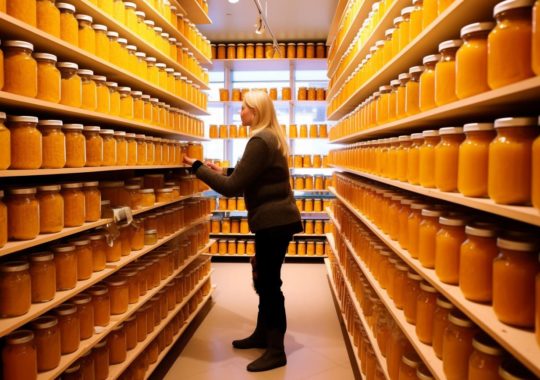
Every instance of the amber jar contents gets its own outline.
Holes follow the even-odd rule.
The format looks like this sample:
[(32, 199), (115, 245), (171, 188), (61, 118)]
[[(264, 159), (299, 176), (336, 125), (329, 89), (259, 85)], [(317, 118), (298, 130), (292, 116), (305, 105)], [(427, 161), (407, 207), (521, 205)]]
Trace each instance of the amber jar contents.
[(7, 121), (7, 125), (10, 130), (11, 138), (11, 164), (10, 169), (39, 169), (42, 164), (42, 137), (41, 132), (37, 129), (38, 118), (31, 116), (8, 116)]
[(435, 147), (435, 187), (442, 191), (448, 192), (457, 190), (458, 178), (458, 168), (459, 148), (461, 143), (464, 139), (463, 130), (461, 127), (446, 127), (439, 130), (440, 141)]
[(6, 204), (9, 217), (8, 220), (8, 238), (11, 240), (30, 240), (35, 238), (39, 233), (40, 227), (39, 204), (35, 197), (36, 189), (34, 188), (26, 188), (22, 189), (14, 189), (9, 191), (9, 196), (6, 200)]
[(450, 312), (448, 319), (449, 323), (444, 333), (443, 342), (443, 353), (442, 357), (443, 363), (443, 370), (448, 380), (462, 380), (468, 377), (469, 357), (473, 350), (472, 342), (477, 330), (474, 324), (459, 311), (455, 310)]
[(533, 327), (535, 315), (534, 304), (530, 299), (535, 290), (535, 277), (540, 271), (540, 264), (538, 260), (538, 244), (505, 238), (498, 238), (497, 243), (499, 254), (493, 262), (493, 309), (497, 317), (501, 322), (520, 327)]
[(460, 248), (462, 243), (466, 240), (465, 231), (466, 218), (458, 216), (449, 215), (444, 217), (439, 217), (439, 223), (440, 227), (435, 239), (435, 271), (439, 280), (445, 283), (457, 285), (459, 280), (460, 260)]
[(94, 181), (90, 182), (83, 182), (83, 192), (85, 200), (85, 222), (95, 222), (101, 218), (101, 193), (98, 187), (100, 182)]
[(109, 334), (107, 338), (107, 342), (109, 349), (109, 363), (113, 365), (121, 363), (126, 360), (127, 347), (126, 334), (123, 323), (114, 328)]
[(95, 126), (84, 126), (84, 133), (86, 140), (86, 166), (101, 166), (103, 161), (103, 139), (99, 133), (102, 128)]
[(62, 355), (76, 351), (78, 349), (80, 342), (80, 324), (76, 306), (72, 304), (64, 304), (54, 310), (57, 317), (60, 331), (61, 341), (61, 351)]
[(71, 168), (77, 168), (84, 167), (86, 163), (86, 143), (84, 135), (82, 133), (84, 127), (80, 124), (64, 124), (63, 128), (65, 136), (66, 146), (66, 162), (65, 166)]
[(403, 299), (403, 309), (407, 322), (412, 324), (416, 324), (417, 310), (417, 298), (420, 291), (420, 283), (422, 279), (420, 276), (415, 273), (407, 273), (406, 286)]
[(31, 277), (29, 271), (29, 264), (23, 261), (13, 261), (4, 263), (0, 265), (0, 317), (15, 317), (27, 313), (30, 308), (31, 298)]
[(104, 270), (106, 265), (106, 243), (104, 234), (96, 234), (88, 236), (91, 243), (93, 255), (93, 271), (95, 272)]
[(86, 279), (90, 278), (93, 272), (93, 256), (91, 242), (89, 239), (81, 239), (71, 242), (75, 246), (75, 250), (77, 258), (77, 277), (78, 281), (86, 280)]
[(56, 67), (57, 58), (55, 55), (44, 53), (35, 53), (34, 57), (37, 63), (37, 76), (38, 84), (36, 98), (55, 103), (59, 103), (61, 96), (61, 76), (60, 72)]
[(94, 360), (94, 368), (95, 380), (104, 380), (108, 378), (109, 372), (109, 351), (106, 340), (99, 343), (94, 347), (92, 351), (92, 355)]
[(439, 296), (436, 301), (436, 305), (434, 313), (433, 322), (433, 327), (432, 346), (435, 353), (438, 358), (442, 360), (443, 350), (443, 343), (444, 333), (448, 324), (448, 316), (453, 307), (451, 303), (443, 297)]
[(11, 333), (4, 338), (5, 343), (2, 349), (2, 373), (4, 379), (37, 379), (37, 353), (34, 338), (34, 332), (27, 330), (18, 330)]
[(39, 372), (44, 372), (56, 368), (60, 362), (61, 354), (61, 342), (60, 331), (57, 318), (53, 316), (43, 316), (36, 319), (31, 322), (31, 327), (33, 331), (37, 355), (37, 368)]
[(62, 196), (60, 193), (60, 185), (50, 185), (48, 186), (42, 186), (38, 187), (38, 192), (35, 198), (39, 201), (40, 223), (40, 233), (44, 234), (47, 233), (55, 233), (62, 230), (64, 226), (64, 201)]
[(437, 106), (441, 106), (457, 100), (455, 84), (456, 83), (455, 76), (456, 69), (455, 68), (455, 58), (457, 50), (462, 44), (462, 40), (448, 40), (439, 44), (439, 51), (441, 55), (440, 61), (436, 64), (435, 71), (435, 102)]
[[(0, 170), (8, 169), (11, 163), (11, 144), (10, 131), (5, 125), (6, 114), (4, 112), (0, 112)], [(2, 69), (1, 64), (2, 61), (0, 52), (0, 70)], [(1, 85), (1, 79), (0, 77), (0, 87)]]
[(65, 245), (52, 246), (52, 249), (54, 253), (54, 257), (56, 272), (56, 286), (57, 290), (66, 290), (75, 288), (77, 283), (77, 256), (74, 245)]
[(76, 10), (72, 4), (64, 3), (57, 3), (56, 5), (60, 12), (60, 38), (65, 41), (75, 46), (78, 46), (78, 24), (75, 18), (74, 14)]
[(42, 135), (42, 168), (52, 169), (63, 168), (66, 162), (65, 135), (62, 131), (62, 121), (58, 120), (40, 120), (38, 125)]
[(30, 266), (29, 270), (30, 274), (32, 287), (31, 288), (31, 295), (32, 303), (37, 303), (50, 301), (54, 298), (56, 291), (56, 269), (54, 259), (54, 255), (48, 252), (30, 254), (28, 258)]
[(80, 107), (82, 104), (82, 81), (77, 73), (78, 67), (77, 63), (67, 62), (59, 62), (57, 66), (61, 73), (61, 95), (60, 104), (76, 107)]
[(500, 379), (498, 372), (500, 365), (502, 361), (503, 351), (493, 339), (483, 332), (476, 334), (472, 341), (473, 351), (471, 355), (470, 354), (468, 373), (469, 379), (476, 379), (480, 380), (485, 379)]
[(111, 280), (106, 282), (109, 290), (110, 302), (110, 313), (113, 315), (122, 314), (126, 312), (128, 307), (129, 299), (129, 289), (127, 280), (119, 278), (115, 278)]
[(76, 305), (79, 317), (80, 327), (80, 336), (81, 340), (87, 339), (93, 336), (94, 332), (94, 311), (91, 296), (85, 293), (80, 293), (69, 301), (75, 305)]
[(67, 227), (74, 227), (83, 225), (86, 219), (85, 212), (86, 207), (85, 204), (85, 196), (82, 190), (82, 183), (71, 183), (62, 185), (62, 196), (64, 200), (64, 225)]
[(417, 297), (416, 316), (416, 333), (420, 341), (427, 344), (432, 344), (433, 328), (433, 320), (436, 303), (437, 291), (430, 285), (426, 283), (420, 283), (420, 292)]
[[(12, 93), (33, 98), (35, 98), (38, 91), (37, 66), (37, 62), (32, 56), (33, 44), (24, 41), (8, 40), (3, 42), (4, 58), (4, 85), (3, 90)], [(16, 1), (10, 1), (10, 3), (19, 3)]]
[(101, 285), (96, 285), (88, 290), (87, 293), (91, 295), (94, 312), (94, 326), (108, 326), (110, 319), (110, 301), (109, 294), (107, 286)]

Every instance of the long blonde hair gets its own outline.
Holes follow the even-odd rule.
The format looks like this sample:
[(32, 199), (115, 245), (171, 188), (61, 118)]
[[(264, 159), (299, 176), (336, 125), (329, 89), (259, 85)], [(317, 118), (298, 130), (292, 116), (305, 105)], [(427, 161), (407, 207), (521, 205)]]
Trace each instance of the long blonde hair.
[(277, 119), (276, 112), (272, 100), (266, 92), (262, 91), (249, 91), (243, 95), (243, 102), (245, 106), (255, 110), (255, 115), (251, 128), (254, 135), (266, 128), (269, 128), (276, 136), (278, 140), (278, 148), (285, 157), (288, 157), (288, 142), (286, 136)]

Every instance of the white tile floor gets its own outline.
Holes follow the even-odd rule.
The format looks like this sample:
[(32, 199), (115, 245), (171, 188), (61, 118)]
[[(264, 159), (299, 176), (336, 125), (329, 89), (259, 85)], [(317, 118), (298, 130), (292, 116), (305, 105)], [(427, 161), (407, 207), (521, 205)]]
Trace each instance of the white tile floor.
[(245, 366), (262, 354), (263, 350), (234, 350), (230, 344), (233, 339), (242, 338), (250, 334), (254, 326), (257, 307), (257, 297), (251, 285), (249, 263), (213, 263), (212, 281), (216, 288), (211, 309), (163, 378), (167, 380), (175, 380), (179, 379), (202, 380), (224, 379), (235, 380), (251, 379), (324, 380), (332, 379), (351, 380), (355, 378), (349, 358), (323, 264), (285, 263), (282, 273), (288, 320), (288, 329), (285, 342), (288, 363), (285, 367), (262, 373), (248, 373)]

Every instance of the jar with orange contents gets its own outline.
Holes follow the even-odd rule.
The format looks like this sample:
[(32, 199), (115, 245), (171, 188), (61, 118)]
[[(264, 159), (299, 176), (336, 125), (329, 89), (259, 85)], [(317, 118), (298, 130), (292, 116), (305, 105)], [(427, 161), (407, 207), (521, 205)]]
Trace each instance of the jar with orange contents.
[(93, 234), (88, 237), (91, 242), (93, 257), (92, 261), (93, 265), (93, 271), (96, 272), (104, 270), (106, 265), (106, 245), (105, 236), (99, 233), (97, 234)]
[(432, 344), (433, 330), (433, 319), (435, 310), (437, 295), (437, 291), (429, 284), (424, 282), (420, 284), (420, 292), (417, 297), (416, 316), (416, 333), (419, 340), (424, 343), (428, 344)]
[[(400, 329), (397, 324), (393, 324), (391, 332), (388, 343), (387, 352), (386, 359), (387, 357), (387, 368), (389, 375), (391, 379), (397, 379), (399, 376), (399, 368), (402, 356), (412, 348), (409, 342)], [(369, 344), (368, 340), (364, 341)]]
[(500, 379), (498, 372), (504, 352), (502, 348), (489, 336), (482, 332), (474, 336), (472, 343), (473, 351), (469, 359), (468, 376), (472, 379), (485, 380), (496, 379)]
[(81, 79), (82, 93), (82, 99), (81, 108), (92, 111), (95, 111), (97, 108), (97, 88), (96, 84), (92, 78), (94, 74), (93, 70), (80, 69), (76, 71), (78, 75)]
[(40, 253), (35, 253), (28, 256), (29, 264), (30, 264), (29, 271), (32, 285), (31, 290), (31, 295), (32, 303), (38, 303), (50, 301), (54, 298), (56, 291), (56, 271), (53, 254), (46, 252), (38, 252)]
[(40, 120), (38, 124), (42, 134), (42, 168), (63, 168), (66, 162), (65, 136), (62, 130), (62, 121), (58, 120)]
[(540, 264), (538, 260), (538, 245), (530, 241), (524, 241), (509, 237), (497, 238), (497, 245), (499, 249), (499, 254), (493, 262), (493, 309), (497, 317), (501, 322), (515, 326), (524, 327), (533, 327), (535, 314), (534, 305), (530, 300), (530, 295), (535, 291), (535, 278), (540, 270)]
[(77, 278), (79, 281), (87, 279), (91, 277), (93, 270), (93, 256), (91, 242), (89, 239), (79, 239), (72, 242), (75, 247), (75, 251), (77, 259)]
[(435, 271), (438, 277), (442, 282), (450, 284), (457, 285), (459, 280), (460, 264), (460, 250), (462, 243), (466, 240), (465, 231), (466, 218), (458, 215), (449, 215), (439, 217), (439, 222), (440, 228), (436, 235), (435, 250)]
[(83, 182), (83, 192), (85, 199), (85, 222), (93, 222), (99, 220), (101, 217), (101, 193), (99, 189), (99, 181), (92, 181), (90, 182)]
[(32, 321), (30, 325), (34, 334), (37, 357), (37, 368), (38, 372), (45, 372), (56, 368), (59, 364), (61, 356), (61, 342), (60, 331), (57, 318), (53, 316), (42, 316)]
[(37, 128), (38, 118), (31, 116), (7, 116), (7, 126), (10, 131), (11, 147), (10, 145), (11, 155), (11, 162), (10, 169), (39, 169), (42, 165), (42, 160), (43, 156), (42, 149), (42, 135)]
[(2, 349), (2, 360), (3, 366), (2, 370), (3, 378), (8, 379), (37, 379), (37, 354), (35, 341), (33, 332), (29, 330), (17, 330), (7, 335), (4, 339), (5, 343)]
[(64, 226), (64, 201), (62, 196), (60, 193), (60, 185), (50, 185), (48, 186), (42, 186), (38, 187), (38, 192), (35, 198), (39, 201), (40, 219), (40, 233), (55, 233), (61, 231)]
[(77, 307), (73, 304), (67, 303), (60, 306), (55, 309), (55, 314), (58, 319), (61, 341), (61, 351), (62, 355), (68, 354), (74, 352), (79, 348), (80, 342), (80, 325)]
[(409, 79), (405, 86), (405, 114), (409, 116), (415, 115), (420, 111), (419, 104), (419, 80), (420, 76), (424, 70), (424, 66), (414, 66), (409, 69)]
[(63, 128), (65, 136), (65, 146), (66, 158), (65, 167), (73, 168), (77, 168), (84, 167), (86, 163), (86, 143), (85, 138), (82, 133), (84, 127), (80, 124), (64, 124), (62, 128)]
[(107, 286), (101, 285), (96, 285), (86, 291), (91, 295), (94, 312), (94, 326), (108, 326), (110, 319), (110, 301), (109, 294)]
[(487, 195), (488, 185), (488, 161), (489, 145), (495, 135), (492, 123), (471, 123), (465, 125), (463, 129), (467, 138), (460, 144), (458, 156), (458, 180), (457, 187), (459, 192), (466, 196), (479, 197)]
[(424, 138), (424, 143), (419, 148), (419, 182), (421, 186), (430, 188), (435, 186), (435, 147), (439, 141), (439, 132), (435, 130), (427, 130), (422, 133), (422, 137)]
[[(526, 1), (512, 0), (498, 3), (493, 10), (494, 17), (497, 21), (497, 25), (490, 31), (488, 38), (488, 51), (487, 68), (488, 84), (491, 89), (495, 89), (534, 76), (531, 65), (531, 41), (532, 37), (531, 16), (531, 11), (532, 1)], [(512, 56), (511, 60), (507, 59)]]
[(82, 190), (82, 183), (69, 183), (67, 184), (63, 184), (61, 193), (64, 200), (64, 226), (69, 227), (74, 227), (84, 225), (86, 217), (85, 212), (86, 207), (85, 204), (85, 196)]
[(76, 63), (66, 62), (59, 62), (57, 66), (61, 73), (61, 95), (60, 104), (67, 105), (65, 106), (81, 107), (82, 103), (82, 80), (78, 74), (78, 66)]
[(424, 112), (435, 107), (436, 106), (435, 99), (435, 67), (437, 63), (441, 60), (441, 55), (437, 54), (429, 55), (423, 58), (423, 64), (425, 68), (421, 75), (419, 79), (419, 107), (420, 111)]
[(33, 239), (39, 234), (40, 228), (39, 204), (35, 197), (36, 188), (22, 188), (20, 189), (13, 189), (8, 192), (9, 196), (6, 200), (7, 212), (9, 216), (8, 220), (8, 238), (11, 240), (29, 240)]
[(437, 233), (439, 229), (438, 219), (443, 213), (443, 211), (434, 207), (421, 210), (421, 221), (418, 230), (418, 258), (423, 267), (430, 268), (434, 268), (436, 259), (435, 254)]
[(401, 359), (401, 362), (399, 368), (399, 380), (417, 380), (417, 369), (422, 362), (415, 350), (411, 350), (404, 353)]
[(75, 246), (71, 244), (66, 244), (62, 245), (53, 246), (52, 250), (54, 253), (54, 257), (56, 277), (56, 290), (67, 290), (75, 288), (77, 283), (77, 254)]
[(38, 73), (37, 62), (32, 56), (33, 44), (24, 41), (8, 40), (3, 42), (4, 52), (4, 83), (3, 90), (12, 93), (29, 97), (35, 98), (38, 92)]
[(75, 46), (78, 46), (78, 24), (76, 19), (74, 15), (76, 10), (72, 4), (64, 3), (57, 3), (56, 6), (60, 12), (60, 38), (65, 41)]
[(498, 136), (489, 144), (488, 185), (488, 195), (495, 202), (501, 204), (526, 204), (530, 202), (531, 178), (532, 145), (535, 138), (538, 134), (536, 118), (528, 117), (521, 117), (517, 118), (503, 118), (495, 120), (495, 128)]
[(34, 57), (37, 63), (37, 91), (36, 98), (55, 103), (60, 103), (61, 78), (60, 72), (56, 67), (57, 58), (55, 55), (44, 53), (35, 53)]
[(403, 300), (403, 309), (407, 322), (412, 324), (416, 324), (417, 312), (417, 298), (420, 291), (420, 284), (422, 279), (418, 274), (409, 272), (407, 275), (406, 284)]
[(94, 332), (94, 311), (91, 296), (85, 293), (79, 293), (78, 295), (70, 299), (70, 302), (76, 306), (79, 318), (80, 328), (80, 339), (85, 340), (93, 336)]
[(92, 351), (92, 355), (94, 363), (94, 372), (96, 380), (104, 380), (108, 378), (109, 374), (109, 350), (107, 344), (107, 340), (105, 339), (98, 343), (93, 347)]
[(443, 365), (443, 370), (448, 380), (459, 380), (466, 379), (468, 375), (469, 358), (473, 350), (472, 342), (474, 337), (478, 330), (472, 321), (471, 321), (458, 310), (452, 310), (448, 316), (449, 323), (444, 333), (443, 340), (443, 353), (442, 357)]
[(4, 318), (7, 317), (16, 317), (27, 313), (30, 307), (31, 297), (31, 277), (29, 271), (29, 264), (23, 261), (13, 261), (0, 264), (0, 316)]
[(458, 167), (459, 147), (464, 138), (462, 127), (448, 127), (439, 129), (440, 142), (435, 146), (435, 186), (442, 191), (454, 191), (457, 189), (458, 175)]
[(87, 51), (88, 53), (95, 54), (96, 47), (95, 36), (95, 32), (92, 28), (93, 19), (91, 16), (82, 14), (76, 14), (75, 18), (78, 22), (78, 47), (82, 49)]
[(103, 162), (103, 139), (100, 135), (101, 128), (97, 126), (84, 126), (84, 133), (86, 140), (86, 166), (101, 166)]
[(101, 129), (99, 133), (102, 138), (103, 144), (103, 157), (101, 165), (104, 166), (115, 166), (117, 163), (117, 144), (114, 135), (115, 131), (111, 129)]
[(455, 62), (457, 50), (462, 44), (462, 40), (448, 40), (439, 44), (439, 52), (441, 55), (440, 61), (436, 64), (435, 71), (435, 102), (438, 107), (452, 102), (458, 99), (456, 95), (456, 73)]
[(433, 317), (433, 325), (432, 346), (435, 353), (438, 358), (442, 359), (443, 349), (443, 339), (444, 333), (448, 324), (448, 316), (450, 312), (453, 308), (452, 304), (442, 296), (438, 296), (436, 300), (436, 304)]
[(110, 304), (110, 311), (111, 315), (123, 314), (127, 311), (129, 300), (129, 289), (127, 280), (120, 277), (109, 279), (106, 283), (109, 290)]

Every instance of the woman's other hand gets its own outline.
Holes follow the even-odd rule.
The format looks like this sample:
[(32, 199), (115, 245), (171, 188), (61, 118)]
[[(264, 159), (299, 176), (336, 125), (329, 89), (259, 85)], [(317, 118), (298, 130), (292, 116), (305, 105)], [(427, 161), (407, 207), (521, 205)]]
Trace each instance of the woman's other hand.
[(183, 162), (186, 164), (191, 166), (196, 160), (193, 158), (186, 156), (183, 157)]
[(221, 167), (209, 161), (206, 161), (205, 164), (207, 166), (214, 171), (219, 173), (221, 174), (223, 172)]

